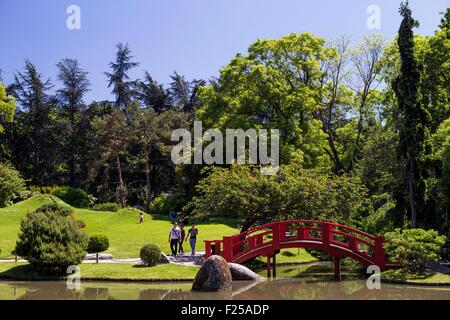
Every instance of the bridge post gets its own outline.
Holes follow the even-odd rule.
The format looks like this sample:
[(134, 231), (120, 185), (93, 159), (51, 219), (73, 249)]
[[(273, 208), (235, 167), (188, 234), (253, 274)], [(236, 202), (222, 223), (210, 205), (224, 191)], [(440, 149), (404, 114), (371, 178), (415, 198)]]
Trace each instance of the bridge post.
[(341, 257), (337, 256), (333, 256), (334, 272), (334, 274), (335, 280), (340, 281), (341, 277), (341, 268), (340, 263)]
[(211, 241), (204, 241), (205, 243), (205, 258), (209, 258), (211, 255)]
[(383, 246), (383, 245), (385, 241), (384, 237), (376, 237), (375, 240), (375, 249), (374, 247), (375, 261), (376, 265), (383, 271), (386, 267), (386, 259), (385, 252)]
[(268, 254), (267, 259), (267, 278), (270, 278), (271, 276), (271, 265), (270, 260), (271, 258)]
[(223, 247), (222, 256), (227, 262), (231, 262), (233, 257), (233, 249), (232, 240), (233, 238), (229, 236), (225, 237), (223, 237)]
[(331, 240), (333, 236), (331, 232), (330, 233), (332, 225), (330, 223), (326, 222), (322, 222), (321, 228), (322, 232), (322, 237), (323, 249), (327, 252), (329, 253), (330, 251), (330, 240)]
[(276, 278), (276, 253), (274, 253), (273, 258), (273, 278)]

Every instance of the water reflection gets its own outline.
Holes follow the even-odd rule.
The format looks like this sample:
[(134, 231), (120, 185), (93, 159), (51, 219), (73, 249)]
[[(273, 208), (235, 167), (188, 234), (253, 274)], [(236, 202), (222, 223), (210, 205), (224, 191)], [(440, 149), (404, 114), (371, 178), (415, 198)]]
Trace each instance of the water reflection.
[(65, 282), (0, 282), (0, 300), (10, 300), (17, 299), (32, 300), (65, 299), (88, 300), (126, 299), (137, 300), (193, 300), (216, 299), (241, 299), (245, 300), (272, 299), (326, 300), (331, 299), (345, 300), (388, 299), (450, 299), (450, 287), (424, 287), (397, 285), (382, 283), (381, 290), (369, 290), (366, 286), (366, 282), (350, 274), (344, 275), (341, 282), (335, 282), (327, 269), (322, 266), (302, 266), (294, 267), (278, 268), (279, 278), (258, 283), (244, 282), (235, 282), (232, 291), (215, 293), (199, 292), (191, 292), (191, 283), (164, 283), (154, 284), (148, 283), (106, 282), (82, 282), (80, 288), (76, 290), (68, 289)]

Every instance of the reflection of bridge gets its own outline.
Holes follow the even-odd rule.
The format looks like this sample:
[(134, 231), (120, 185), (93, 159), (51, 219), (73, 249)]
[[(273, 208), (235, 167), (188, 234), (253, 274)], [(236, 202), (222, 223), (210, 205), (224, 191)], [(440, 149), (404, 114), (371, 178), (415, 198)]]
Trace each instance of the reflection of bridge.
[(267, 257), (267, 272), (270, 277), (271, 265), (271, 257), (273, 261), (273, 272), (275, 277), (276, 254), (282, 249), (291, 248), (311, 248), (323, 250), (333, 257), (335, 276), (340, 277), (340, 260), (346, 256), (360, 262), (365, 266), (378, 265), (382, 271), (386, 266), (385, 252), (383, 248), (384, 238), (371, 235), (354, 228), (349, 227), (331, 222), (327, 222), (308, 220), (294, 220), (290, 221), (274, 222), (259, 226), (237, 235), (226, 237), (221, 240), (205, 241), (205, 258), (215, 254), (220, 255), (225, 258), (228, 262), (243, 263), (259, 256)]

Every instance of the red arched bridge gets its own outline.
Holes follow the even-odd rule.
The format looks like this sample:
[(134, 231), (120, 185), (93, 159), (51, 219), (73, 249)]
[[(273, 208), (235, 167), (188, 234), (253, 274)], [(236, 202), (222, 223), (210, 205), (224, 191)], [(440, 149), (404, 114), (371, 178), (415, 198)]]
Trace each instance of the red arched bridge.
[(308, 220), (294, 220), (290, 221), (273, 222), (256, 227), (237, 235), (225, 237), (221, 240), (205, 241), (205, 259), (214, 254), (220, 255), (229, 262), (238, 263), (244, 263), (258, 256), (267, 257), (267, 269), (269, 277), (271, 266), (270, 259), (273, 258), (273, 272), (275, 277), (276, 254), (282, 249), (293, 248), (309, 248), (320, 249), (331, 255), (334, 261), (334, 271), (336, 276), (340, 277), (340, 259), (348, 257), (358, 261), (365, 266), (376, 265), (382, 270), (386, 268), (386, 259), (383, 247), (384, 238), (371, 235), (354, 228), (331, 222)]

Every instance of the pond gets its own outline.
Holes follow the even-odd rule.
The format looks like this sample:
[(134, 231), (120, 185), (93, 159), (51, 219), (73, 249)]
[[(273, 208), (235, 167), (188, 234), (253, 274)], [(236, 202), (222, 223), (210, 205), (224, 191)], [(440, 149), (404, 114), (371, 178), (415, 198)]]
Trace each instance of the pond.
[(282, 300), (287, 299), (310, 300), (355, 300), (378, 299), (416, 299), (425, 300), (443, 299), (450, 300), (450, 287), (432, 287), (388, 284), (383, 282), (379, 290), (369, 290), (366, 285), (366, 281), (353, 274), (344, 273), (340, 282), (334, 281), (329, 267), (320, 264), (311, 266), (300, 266), (278, 267), (276, 280), (269, 280), (258, 283), (240, 282), (234, 282), (232, 292), (207, 293), (191, 292), (191, 283), (147, 283), (125, 282), (92, 282), (82, 281), (77, 289), (69, 289), (65, 282), (36, 282), (0, 281), (0, 300), (13, 300), (17, 299), (36, 300), (56, 299), (97, 300), (115, 299), (124, 300), (183, 300), (228, 299), (251, 300), (271, 299)]

